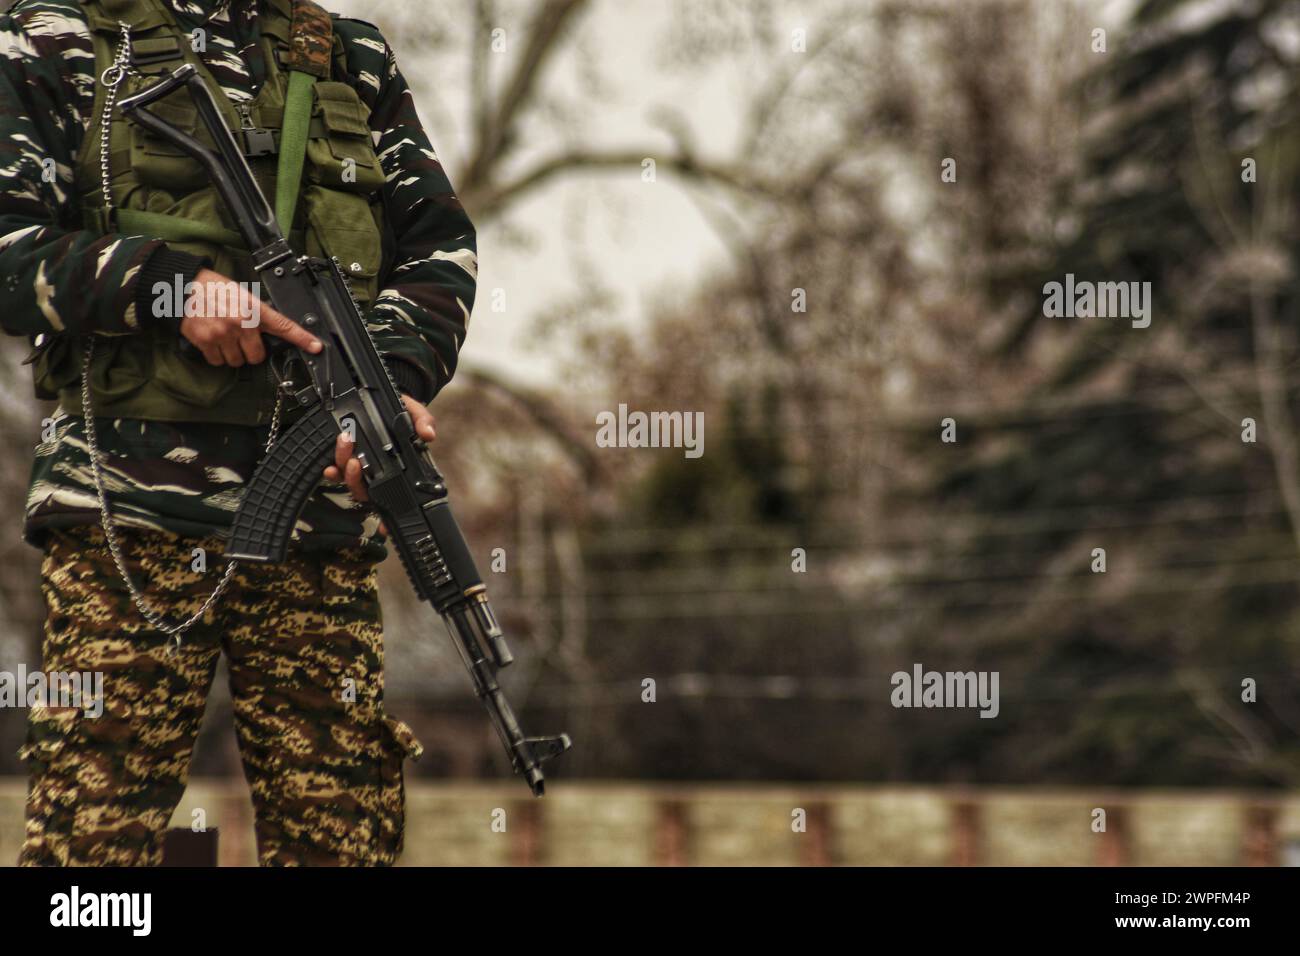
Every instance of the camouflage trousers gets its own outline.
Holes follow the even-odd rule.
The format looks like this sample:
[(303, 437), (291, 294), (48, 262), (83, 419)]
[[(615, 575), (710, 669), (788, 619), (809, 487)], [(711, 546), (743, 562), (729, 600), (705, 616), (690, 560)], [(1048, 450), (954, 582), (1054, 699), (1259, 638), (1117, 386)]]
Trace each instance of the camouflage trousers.
[[(382, 630), (374, 564), (347, 550), (319, 556), (296, 553), (282, 566), (239, 565), (224, 596), (175, 644), (143, 620), (117, 573), (100, 528), (87, 526), (50, 532), (41, 573), (47, 610), (43, 644), (43, 670), (103, 673), (102, 702), (92, 707), (32, 707), (23, 754), (31, 773), (21, 865), (158, 865), (163, 835), (187, 783), (190, 758), (220, 653), (226, 653), (237, 743), (253, 802), (259, 862), (263, 865), (391, 865), (401, 852), (404, 826), (403, 760), (420, 755), (420, 746), (406, 726), (385, 714), (382, 698)], [(164, 532), (123, 528), (119, 533), (128, 568), (149, 603), (175, 623), (197, 611), (223, 569), (221, 540), (185, 538)], [(192, 569), (200, 548), (206, 553), (207, 573)]]

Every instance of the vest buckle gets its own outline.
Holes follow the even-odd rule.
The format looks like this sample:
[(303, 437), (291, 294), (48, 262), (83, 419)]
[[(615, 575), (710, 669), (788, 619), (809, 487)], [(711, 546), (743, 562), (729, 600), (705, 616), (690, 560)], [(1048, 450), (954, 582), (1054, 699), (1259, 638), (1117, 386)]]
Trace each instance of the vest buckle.
[(247, 158), (255, 158), (278, 153), (278, 145), (275, 140), (274, 131), (263, 128), (246, 128), (239, 130), (243, 137), (244, 153)]

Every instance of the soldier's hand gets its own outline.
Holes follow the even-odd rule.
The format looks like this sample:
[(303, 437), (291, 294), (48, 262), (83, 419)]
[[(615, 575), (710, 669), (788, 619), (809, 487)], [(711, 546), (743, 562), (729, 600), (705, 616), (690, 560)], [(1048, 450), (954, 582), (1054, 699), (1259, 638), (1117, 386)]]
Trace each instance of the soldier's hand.
[(263, 362), (267, 356), (259, 333), (276, 336), (313, 353), (319, 352), (322, 346), (315, 336), (253, 295), (245, 286), (209, 269), (202, 269), (195, 277), (195, 287), (187, 303), (180, 329), (181, 334), (202, 352), (208, 363), (213, 366), (255, 364)]
[[(353, 443), (345, 433), (340, 433), (336, 442), (335, 455), (335, 464), (324, 468), (324, 478), (330, 482), (344, 481), (355, 500), (365, 502), (368, 498), (360, 461), (355, 457)], [(436, 438), (436, 423), (433, 414), (416, 399), (408, 395), (401, 395), (403, 403), (412, 417), (418, 436), (426, 442), (433, 442)], [(381, 524), (381, 533), (387, 535), (387, 529)]]

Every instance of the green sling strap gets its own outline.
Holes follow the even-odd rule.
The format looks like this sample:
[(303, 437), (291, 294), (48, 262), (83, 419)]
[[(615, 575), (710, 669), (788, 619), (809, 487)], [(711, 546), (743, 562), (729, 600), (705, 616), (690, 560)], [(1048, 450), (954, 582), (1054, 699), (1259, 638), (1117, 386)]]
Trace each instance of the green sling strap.
[[(275, 213), (281, 232), (287, 237), (291, 229), (301, 183), (312, 110), (312, 91), (316, 76), (294, 69), (289, 76), (281, 134), (276, 184)], [(117, 229), (125, 233), (150, 235), (163, 240), (176, 242), (203, 241), (238, 248), (245, 247), (242, 238), (234, 231), (213, 223), (139, 210), (120, 209), (116, 211)]]
[(313, 74), (293, 69), (289, 75), (281, 133), (275, 204), (276, 219), (282, 233), (287, 237), (291, 231), (302, 175), (311, 117), (313, 87), (316, 78)]
[(234, 231), (213, 223), (140, 210), (118, 209), (116, 215), (118, 231), (129, 234), (142, 234), (173, 242), (205, 242), (238, 248), (245, 246), (242, 238)]

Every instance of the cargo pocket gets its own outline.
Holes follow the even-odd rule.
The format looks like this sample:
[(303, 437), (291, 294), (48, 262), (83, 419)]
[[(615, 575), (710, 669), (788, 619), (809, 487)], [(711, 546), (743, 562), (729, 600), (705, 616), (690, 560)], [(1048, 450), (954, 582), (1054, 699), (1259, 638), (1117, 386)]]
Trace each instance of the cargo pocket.
[(402, 852), (404, 844), (405, 810), (404, 764), (407, 759), (419, 759), (424, 749), (408, 725), (398, 719), (385, 715), (381, 719), (380, 737), (381, 754), (380, 765), (380, 817), (378, 833), (379, 857), (376, 862), (386, 865), (394, 864)]
[[(130, 161), (133, 172), (138, 181), (146, 185), (166, 188), (172, 192), (181, 192), (202, 187), (209, 182), (209, 177), (201, 164), (183, 150), (135, 123), (130, 123)], [(149, 111), (211, 148), (213, 143), (199, 120), (196, 106), (186, 97), (169, 97), (151, 105)]]
[(242, 367), (210, 366), (204, 358), (192, 359), (181, 353), (179, 340), (169, 334), (167, 340), (159, 343), (154, 353), (155, 385), (169, 397), (183, 403), (213, 409), (238, 383)]
[(313, 88), (314, 102), (306, 153), (306, 175), (309, 182), (333, 189), (356, 193), (371, 193), (385, 185), (385, 176), (373, 145), (373, 135), (369, 125), (369, 110), (352, 87), (345, 83), (333, 81), (317, 81)]
[(59, 390), (76, 382), (80, 376), (79, 358), (72, 346), (71, 337), (65, 334), (44, 333), (22, 363), (32, 366), (33, 381), (36, 397), (41, 400), (57, 400)]
[[(97, 338), (94, 357), (90, 367), (90, 384), (97, 411), (104, 406), (126, 399), (140, 391), (152, 376), (152, 354), (147, 340), (143, 336), (132, 335), (128, 336), (101, 336)], [(80, 372), (82, 357), (79, 353), (75, 358), (77, 367)]]
[[(92, 398), (98, 415), (103, 406), (128, 398), (141, 390), (149, 380), (153, 365), (147, 338), (135, 335), (97, 336), (94, 359), (90, 371)], [(49, 336), (24, 360), (32, 366), (36, 397), (47, 400), (60, 397), (60, 392), (76, 385), (81, 378), (84, 361), (84, 338), (62, 334)]]
[(337, 259), (341, 269), (348, 278), (354, 296), (363, 310), (372, 302), (377, 292), (378, 275), (382, 259), (382, 238), (366, 197), (313, 186), (304, 190), (302, 198), (307, 226), (304, 239), (306, 255)]

